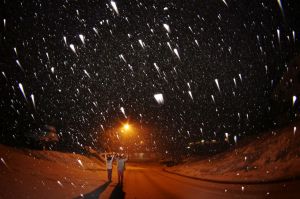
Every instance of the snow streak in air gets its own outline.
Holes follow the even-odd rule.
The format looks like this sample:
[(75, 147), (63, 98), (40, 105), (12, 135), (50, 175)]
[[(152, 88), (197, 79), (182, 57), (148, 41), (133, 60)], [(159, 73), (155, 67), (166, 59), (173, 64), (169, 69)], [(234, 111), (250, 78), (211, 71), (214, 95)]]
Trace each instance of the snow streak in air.
[(215, 104), (215, 100), (213, 95), (211, 95), (212, 100)]
[(163, 26), (167, 31), (168, 33), (172, 32), (170, 30), (170, 28), (168, 24), (163, 24)]
[(22, 84), (20, 83), (19, 82), (19, 87), (26, 101), (27, 101), (27, 98)]
[(17, 49), (18, 48), (14, 47), (14, 51), (16, 55), (17, 56), (18, 56)]
[(36, 109), (35, 100), (34, 95), (32, 93), (31, 96), (30, 95), (33, 105), (34, 109)]
[(278, 40), (279, 46), (281, 42), (280, 41), (280, 31), (281, 30), (277, 29), (277, 34)]
[(126, 64), (127, 62), (124, 56), (122, 55), (124, 54), (120, 54), (119, 56)]
[(4, 79), (7, 79), (6, 75), (4, 71), (2, 71), (2, 75), (6, 78)]
[(226, 1), (224, 0), (222, 0), (224, 4), (228, 7), (228, 5)]
[(127, 117), (125, 113), (125, 110), (122, 106), (120, 109), (123, 114), (126, 119)]
[(221, 92), (219, 84), (218, 79), (215, 79), (215, 82), (217, 87), (219, 91), (220, 92)]
[(225, 138), (227, 142), (229, 139), (229, 134), (227, 133), (225, 133)]
[(83, 44), (84, 46), (85, 44), (85, 36), (81, 34), (79, 34), (79, 37), (81, 41)]
[(143, 49), (145, 48), (145, 46), (144, 42), (140, 39), (138, 40), (140, 44)]
[(192, 92), (190, 91), (188, 91), (189, 94), (192, 100), (193, 100)]
[(119, 14), (119, 13), (116, 3), (113, 1), (110, 2), (112, 7), (117, 14), (118, 16)]
[(159, 104), (163, 104), (164, 102), (163, 94), (159, 93), (155, 94), (154, 93), (154, 97), (157, 103)]
[(160, 70), (157, 64), (155, 63), (154, 62), (154, 66), (158, 73), (160, 74)]
[(235, 87), (237, 87), (237, 83), (235, 78), (233, 78), (234, 83)]
[(70, 44), (70, 47), (72, 51), (76, 54), (76, 50), (74, 44)]
[(279, 6), (282, 14), (284, 17), (284, 12), (281, 0), (277, 0)]
[(294, 106), (297, 100), (297, 96), (293, 96), (293, 106)]
[(93, 26), (93, 30), (99, 37), (99, 34), (98, 30), (94, 27)]
[(187, 85), (190, 90), (191, 90), (191, 87), (189, 82), (188, 81)]
[(24, 70), (20, 62), (18, 61), (20, 60), (16, 60), (16, 63), (20, 68), (24, 73)]
[(9, 168), (4, 159), (2, 158), (1, 157), (1, 162), (8, 168)]
[(242, 82), (243, 78), (242, 80), (242, 76), (243, 75), (239, 74), (240, 81)]
[(84, 73), (90, 78), (91, 78), (89, 73), (84, 69)]
[(178, 58), (180, 61), (180, 57), (177, 49), (175, 47), (174, 50), (173, 50), (175, 54)]
[(58, 179), (57, 182), (62, 188), (63, 186), (63, 185)]
[(47, 51), (46, 54), (48, 61), (50, 61), (49, 54)]
[(63, 36), (63, 40), (64, 40), (66, 46), (69, 46), (67, 44), (67, 40), (66, 36)]
[(235, 134), (234, 138), (234, 142), (237, 143), (237, 136)]
[(84, 167), (81, 160), (79, 159), (77, 159), (78, 163), (82, 166), (80, 167)]
[(170, 50), (173, 51), (171, 46), (169, 41), (168, 43), (167, 41), (167, 44)]

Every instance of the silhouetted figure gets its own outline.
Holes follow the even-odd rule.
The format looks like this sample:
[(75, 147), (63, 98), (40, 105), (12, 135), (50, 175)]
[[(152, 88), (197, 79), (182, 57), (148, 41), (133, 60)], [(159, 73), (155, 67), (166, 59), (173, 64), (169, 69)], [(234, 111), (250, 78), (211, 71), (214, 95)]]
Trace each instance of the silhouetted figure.
[(108, 181), (112, 181), (112, 170), (113, 166), (112, 162), (113, 164), (114, 155), (110, 156), (112, 155), (107, 155), (105, 152), (106, 165), (108, 177)]
[(123, 181), (124, 174), (125, 168), (125, 163), (128, 159), (128, 155), (125, 159), (125, 155), (123, 154), (119, 156), (118, 155), (117, 161), (118, 177), (118, 183), (121, 183), (122, 185)]

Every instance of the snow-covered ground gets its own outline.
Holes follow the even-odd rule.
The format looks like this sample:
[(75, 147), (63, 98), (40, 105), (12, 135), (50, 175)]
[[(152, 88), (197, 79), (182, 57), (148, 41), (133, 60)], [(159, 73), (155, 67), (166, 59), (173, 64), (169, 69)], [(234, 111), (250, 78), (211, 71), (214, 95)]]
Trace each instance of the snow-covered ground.
[[(116, 184), (116, 172), (113, 173), (113, 184), (107, 184), (107, 180), (104, 161), (94, 156), (85, 156), (77, 154), (51, 151), (40, 151), (24, 149), (18, 149), (2, 145), (0, 145), (0, 199), (5, 198), (81, 198), (81, 196), (90, 196), (86, 193), (97, 195), (101, 192), (101, 197), (107, 198), (111, 195)], [(285, 179), (295, 178), (300, 176), (300, 121), (290, 126), (277, 131), (267, 133), (256, 139), (250, 139), (239, 144), (235, 148), (230, 151), (217, 155), (205, 160), (201, 160), (187, 161), (183, 164), (168, 168), (168, 171), (183, 175), (199, 178), (221, 181), (238, 182), (261, 182)]]
[(106, 173), (104, 165), (100, 160), (94, 157), (88, 157), (77, 154), (47, 151), (22, 150), (0, 145), (0, 198), (70, 198), (74, 198), (89, 192), (100, 185), (106, 183)]
[(238, 144), (235, 148), (230, 151), (216, 155), (208, 159), (202, 160), (187, 161), (183, 164), (168, 168), (167, 169), (168, 171), (192, 177), (222, 181), (251, 182), (258, 182), (280, 180), (300, 177), (300, 121), (299, 121), (287, 127), (276, 131), (272, 131), (254, 139), (246, 141), (242, 144)]

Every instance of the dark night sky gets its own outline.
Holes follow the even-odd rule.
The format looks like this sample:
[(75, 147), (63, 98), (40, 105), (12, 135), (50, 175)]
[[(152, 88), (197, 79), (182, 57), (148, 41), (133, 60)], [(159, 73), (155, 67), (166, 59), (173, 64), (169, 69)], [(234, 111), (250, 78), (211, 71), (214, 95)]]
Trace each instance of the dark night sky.
[[(1, 133), (3, 142), (10, 142), (14, 139), (22, 139), (22, 134), (26, 131), (31, 131), (41, 124), (50, 124), (55, 126), (68, 144), (94, 145), (108, 131), (128, 119), (141, 128), (150, 128), (152, 137), (163, 149), (163, 144), (171, 143), (183, 147), (182, 143), (204, 139), (224, 139), (224, 133), (239, 137), (268, 128), (273, 121), (269, 110), (272, 91), (283, 74), (290, 59), (299, 53), (299, 41), (300, 27), (295, 24), (300, 15), (295, 1), (282, 0), (282, 11), (277, 0), (242, 1), (238, 0), (156, 1), (137, 0), (115, 1), (119, 14), (113, 8), (111, 1), (91, 0), (81, 1), (77, 0), (53, 1), (14, 1), (2, 0), (0, 33), (1, 95), (0, 101), (1, 113)], [(163, 95), (164, 103), (158, 103), (153, 96), (159, 93)], [(22, 84), (26, 98), (21, 92)], [(122, 112), (123, 107), (127, 119)], [(220, 92), (217, 86), (217, 81), (220, 87)], [(170, 28), (169, 33), (166, 26)]]

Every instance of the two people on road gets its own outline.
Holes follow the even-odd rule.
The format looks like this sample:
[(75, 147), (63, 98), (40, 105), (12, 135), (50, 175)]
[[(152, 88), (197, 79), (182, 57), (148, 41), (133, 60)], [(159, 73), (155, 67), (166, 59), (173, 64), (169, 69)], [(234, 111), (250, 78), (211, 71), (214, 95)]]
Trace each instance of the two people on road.
[(121, 183), (122, 185), (123, 181), (125, 168), (125, 163), (128, 159), (128, 154), (125, 158), (125, 155), (123, 154), (120, 155), (110, 154), (105, 153), (106, 166), (107, 172), (108, 181), (112, 182), (112, 175), (113, 165), (113, 161), (115, 158), (117, 162), (118, 178), (118, 183)]

